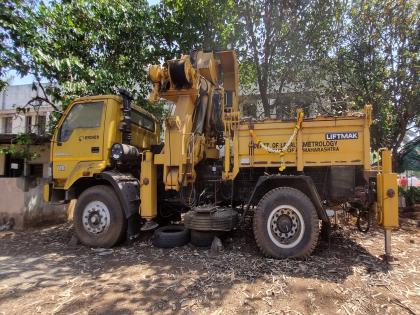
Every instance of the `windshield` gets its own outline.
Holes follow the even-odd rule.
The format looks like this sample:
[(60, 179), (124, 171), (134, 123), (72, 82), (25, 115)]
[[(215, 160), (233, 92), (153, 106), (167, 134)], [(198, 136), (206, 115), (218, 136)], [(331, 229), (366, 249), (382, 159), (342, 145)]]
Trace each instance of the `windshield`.
[(103, 108), (103, 102), (93, 102), (89, 103), (82, 103), (74, 105), (68, 114), (60, 130), (59, 137), (58, 141), (63, 142), (67, 141), (70, 137), (73, 131), (78, 128), (96, 128), (100, 127)]

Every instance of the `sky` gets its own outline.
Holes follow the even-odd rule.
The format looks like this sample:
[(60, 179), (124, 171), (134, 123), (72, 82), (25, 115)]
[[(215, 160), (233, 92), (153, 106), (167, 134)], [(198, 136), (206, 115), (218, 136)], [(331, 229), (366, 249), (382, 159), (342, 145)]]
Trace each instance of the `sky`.
[[(34, 77), (33, 75), (29, 75), (22, 77), (20, 77), (18, 73), (14, 70), (12, 70), (7, 73), (6, 77), (11, 78), (10, 82), (8, 83), (11, 85), (15, 85), (30, 84), (34, 81)], [(160, 0), (148, 0), (149, 5), (153, 5), (159, 3)]]
[(12, 78), (9, 82), (10, 85), (15, 85), (30, 84), (34, 81), (34, 77), (31, 75), (26, 75), (28, 76), (21, 77), (17, 74), (15, 70), (10, 70), (6, 76), (7, 77)]

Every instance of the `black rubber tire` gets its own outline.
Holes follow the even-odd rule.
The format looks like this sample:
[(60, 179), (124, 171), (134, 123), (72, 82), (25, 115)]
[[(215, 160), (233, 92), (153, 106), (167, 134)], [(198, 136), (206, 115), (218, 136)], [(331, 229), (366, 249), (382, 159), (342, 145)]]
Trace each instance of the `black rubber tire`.
[(215, 236), (217, 236), (215, 231), (207, 231), (191, 230), (191, 244), (198, 247), (210, 247), (212, 243)]
[(237, 224), (239, 220), (237, 211), (233, 210), (230, 208), (220, 208), (214, 212), (210, 211), (209, 213), (202, 213), (192, 210), (186, 213), (184, 217), (184, 223), (186, 227), (192, 230), (207, 231), (231, 231)]
[(189, 230), (182, 225), (168, 225), (170, 226), (165, 226), (157, 229), (154, 233), (152, 240), (153, 245), (160, 248), (171, 248), (183, 246), (188, 243), (190, 239), (190, 235)]
[[(87, 246), (94, 247), (110, 248), (120, 242), (125, 237), (127, 226), (127, 222), (118, 198), (115, 192), (111, 187), (104, 185), (99, 185), (87, 189), (80, 195), (77, 201), (75, 209), (73, 221), (75, 233), (80, 242)], [(98, 234), (91, 233), (85, 230), (82, 220), (83, 212), (88, 203), (95, 200), (103, 202), (109, 210), (110, 214), (110, 223), (109, 228), (105, 232)]]
[[(254, 235), (257, 245), (263, 254), (268, 257), (279, 258), (303, 258), (309, 256), (317, 245), (319, 233), (319, 219), (315, 208), (313, 204), (306, 194), (296, 189), (287, 187), (280, 187), (267, 192), (259, 202), (254, 216), (253, 225)], [(267, 228), (267, 223), (271, 212), (279, 205), (291, 205), (301, 214), (305, 227), (302, 238), (295, 246), (288, 248), (282, 248), (276, 245), (270, 238)]]
[(371, 213), (370, 209), (366, 210), (359, 210), (357, 217), (356, 225), (359, 231), (363, 233), (367, 233), (369, 231), (371, 224)]

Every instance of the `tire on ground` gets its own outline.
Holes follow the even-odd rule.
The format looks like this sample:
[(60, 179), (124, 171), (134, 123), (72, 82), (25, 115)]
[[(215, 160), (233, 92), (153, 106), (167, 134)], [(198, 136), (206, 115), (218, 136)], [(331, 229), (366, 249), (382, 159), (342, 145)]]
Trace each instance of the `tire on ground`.
[[(111, 187), (104, 185), (99, 185), (87, 189), (80, 195), (77, 201), (74, 214), (74, 225), (75, 233), (78, 238), (84, 245), (92, 247), (99, 247), (108, 248), (113, 246), (120, 242), (125, 237), (127, 225), (127, 221), (117, 195)], [(104, 204), (108, 208), (110, 220), (109, 226), (99, 233), (92, 233), (88, 231), (83, 222), (83, 213), (85, 209), (92, 201), (98, 201)]]
[[(319, 234), (319, 219), (315, 208), (313, 204), (306, 194), (296, 189), (287, 187), (280, 187), (267, 192), (259, 202), (254, 216), (253, 225), (254, 235), (257, 245), (264, 255), (275, 258), (303, 258), (309, 256), (316, 246)], [(286, 229), (290, 227), (295, 228), (297, 232), (292, 233), (292, 237), (297, 237), (288, 244), (279, 238), (285, 234), (276, 235), (286, 228), (276, 225), (279, 221), (278, 217), (283, 217), (287, 221), (290, 216), (284, 217), (282, 209), (286, 209), (281, 206), (288, 206), (292, 213), (298, 212), (292, 218), (292, 225), (288, 225)], [(271, 219), (276, 218), (278, 214), (276, 223)], [(296, 220), (300, 223), (295, 224)]]
[(182, 225), (171, 225), (158, 228), (154, 233), (152, 240), (153, 245), (160, 248), (171, 248), (183, 246), (189, 242), (190, 238), (189, 230)]
[(212, 243), (215, 236), (217, 236), (215, 231), (209, 231), (191, 230), (191, 244), (198, 247), (210, 247)]

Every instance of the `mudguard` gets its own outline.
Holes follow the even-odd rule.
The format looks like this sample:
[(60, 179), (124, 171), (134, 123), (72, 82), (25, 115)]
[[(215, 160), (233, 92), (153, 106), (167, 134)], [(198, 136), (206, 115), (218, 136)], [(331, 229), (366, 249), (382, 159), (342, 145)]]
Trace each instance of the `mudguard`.
[(130, 174), (121, 173), (115, 170), (111, 170), (102, 172), (96, 175), (97, 178), (104, 180), (110, 183), (113, 187), (118, 196), (126, 217), (128, 225), (127, 233), (129, 238), (138, 234), (140, 227), (140, 219), (139, 210), (140, 202), (139, 185), (139, 181), (134, 177)]
[(325, 210), (323, 206), (319, 195), (311, 177), (303, 175), (269, 175), (267, 176), (260, 176), (255, 186), (250, 198), (248, 202), (248, 207), (252, 204), (256, 203), (267, 191), (273, 189), (277, 187), (290, 187), (295, 188), (301, 191), (307, 195), (311, 200), (315, 207), (317, 211), (319, 219), (326, 223), (329, 223), (329, 219)]
[(105, 171), (98, 174), (97, 178), (105, 180), (111, 184), (116, 192), (120, 200), (120, 201), (125, 213), (127, 219), (134, 214), (138, 214), (139, 212), (140, 199), (139, 192), (139, 181), (134, 177), (130, 174), (125, 174), (117, 171), (111, 170), (113, 171)]

